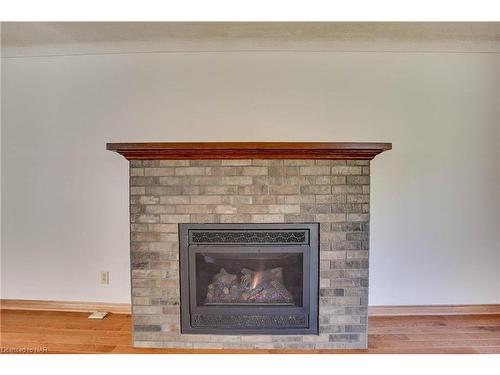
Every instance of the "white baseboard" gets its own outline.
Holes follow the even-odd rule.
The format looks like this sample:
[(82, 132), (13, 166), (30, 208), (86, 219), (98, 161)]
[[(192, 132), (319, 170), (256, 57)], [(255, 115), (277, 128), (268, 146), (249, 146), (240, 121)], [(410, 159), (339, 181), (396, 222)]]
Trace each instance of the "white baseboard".
[(398, 306), (394, 305), (388, 306), (369, 306), (368, 311), (368, 316), (414, 316), (437, 315), (472, 315), (495, 314), (500, 314), (500, 304), (474, 304), (470, 305), (402, 305)]
[(131, 305), (126, 303), (110, 303), (92, 302), (70, 301), (59, 301), (37, 300), (26, 300), (0, 299), (0, 309), (11, 310), (34, 310), (57, 311), (80, 312), (105, 311), (120, 314), (131, 314)]
[[(442, 315), (472, 315), (495, 314), (500, 314), (500, 304), (475, 304), (473, 305), (413, 305), (369, 306), (368, 311), (368, 316), (409, 316)], [(105, 311), (120, 314), (131, 314), (131, 305), (126, 303), (77, 302), (73, 301), (24, 300), (4, 299), (0, 299), (0, 308), (7, 310), (34, 310), (57, 311), (80, 312)]]

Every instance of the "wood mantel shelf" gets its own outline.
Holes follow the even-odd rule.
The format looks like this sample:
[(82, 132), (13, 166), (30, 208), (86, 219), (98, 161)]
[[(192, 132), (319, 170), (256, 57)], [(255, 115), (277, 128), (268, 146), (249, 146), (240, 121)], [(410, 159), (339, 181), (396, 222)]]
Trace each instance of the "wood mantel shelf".
[(122, 155), (128, 160), (154, 160), (169, 159), (173, 160), (190, 159), (339, 159), (356, 159), (371, 160), (378, 154), (392, 148), (392, 143), (329, 142), (198, 142), (164, 143), (107, 143), (107, 150), (115, 151)]

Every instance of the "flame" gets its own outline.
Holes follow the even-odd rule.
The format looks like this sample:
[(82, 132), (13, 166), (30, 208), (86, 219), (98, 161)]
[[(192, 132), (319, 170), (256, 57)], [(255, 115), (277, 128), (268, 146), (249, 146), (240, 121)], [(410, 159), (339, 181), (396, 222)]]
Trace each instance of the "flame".
[(262, 277), (262, 273), (260, 272), (255, 272), (255, 274), (253, 278), (251, 288), (254, 289), (255, 289), (260, 282)]

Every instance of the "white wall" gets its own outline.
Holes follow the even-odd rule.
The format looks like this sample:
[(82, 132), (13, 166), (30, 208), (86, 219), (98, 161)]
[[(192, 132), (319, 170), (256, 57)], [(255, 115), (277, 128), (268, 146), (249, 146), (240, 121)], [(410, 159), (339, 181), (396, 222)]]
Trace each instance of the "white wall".
[[(5, 58), (2, 65), (2, 252), (2, 298), (129, 302), (128, 207), (128, 163), (117, 154), (105, 151), (105, 142), (138, 141), (393, 141), (393, 150), (377, 157), (372, 164), (370, 299), (371, 305), (398, 304), (500, 303), (499, 193), (500, 189), (499, 120), (499, 55), (475, 53), (293, 52), (192, 52)], [(100, 270), (110, 270), (111, 285), (99, 285)]]

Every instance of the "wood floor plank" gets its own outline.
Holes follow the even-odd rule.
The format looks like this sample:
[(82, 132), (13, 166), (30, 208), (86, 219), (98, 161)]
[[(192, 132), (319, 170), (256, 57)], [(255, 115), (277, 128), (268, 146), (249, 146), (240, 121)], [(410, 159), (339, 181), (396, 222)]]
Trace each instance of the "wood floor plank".
[(429, 354), (440, 353), (493, 353), (500, 354), (500, 315), (427, 316), (369, 317), (369, 349), (345, 351), (339, 350), (248, 350), (173, 349), (135, 348), (131, 347), (131, 316), (126, 314), (109, 314), (104, 320), (89, 320), (86, 313), (49, 311), (30, 311), (0, 310), (0, 347), (5, 348), (47, 348), (48, 353), (121, 353), (125, 354), (142, 353), (171, 353), (181, 354), (204, 353), (227, 353), (244, 354), (267, 353), (273, 354), (292, 353), (340, 353), (344, 354), (353, 353), (425, 353)]

